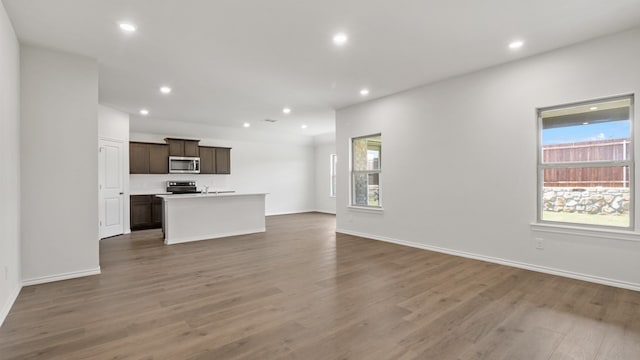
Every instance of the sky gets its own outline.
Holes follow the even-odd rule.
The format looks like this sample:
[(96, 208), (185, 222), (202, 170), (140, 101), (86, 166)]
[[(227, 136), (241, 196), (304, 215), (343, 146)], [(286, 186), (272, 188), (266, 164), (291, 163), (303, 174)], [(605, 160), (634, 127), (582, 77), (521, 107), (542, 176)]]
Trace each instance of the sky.
[(622, 120), (620, 121), (605, 122), (585, 125), (581, 125), (546, 129), (542, 131), (542, 145), (568, 143), (574, 143), (578, 142), (611, 139), (617, 139), (630, 138), (630, 120)]

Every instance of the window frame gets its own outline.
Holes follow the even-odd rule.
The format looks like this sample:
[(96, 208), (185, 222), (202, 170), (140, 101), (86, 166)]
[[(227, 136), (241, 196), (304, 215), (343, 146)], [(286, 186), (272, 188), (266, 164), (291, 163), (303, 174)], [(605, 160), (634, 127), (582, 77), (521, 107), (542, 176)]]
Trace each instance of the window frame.
[(329, 197), (334, 198), (336, 197), (337, 191), (337, 154), (330, 154), (330, 175), (329, 179), (330, 183), (330, 188)]
[[(536, 108), (537, 130), (537, 194), (536, 198), (537, 214), (537, 224), (551, 224), (599, 229), (635, 230), (635, 154), (634, 150), (635, 146), (634, 119), (635, 97), (633, 93), (621, 95), (601, 98), (553, 106)], [(624, 160), (617, 160), (581, 161), (546, 163), (543, 162), (543, 155), (542, 132), (543, 128), (542, 113), (546, 111), (586, 105), (603, 102), (621, 100), (627, 99), (630, 101), (629, 110), (630, 133), (629, 147), (630, 159)], [(630, 194), (629, 213), (629, 226), (625, 227), (594, 224), (545, 220), (542, 219), (544, 208), (543, 204), (544, 186), (544, 169), (550, 169), (565, 168), (569, 169), (576, 168), (624, 167), (628, 165), (629, 171), (629, 190)]]
[[(382, 153), (382, 133), (378, 132), (362, 136), (351, 137), (349, 146), (350, 154), (350, 165), (349, 163), (350, 176), (349, 207), (372, 210), (383, 210), (382, 193), (382, 170), (383, 166)], [(381, 139), (380, 144), (379, 162), (378, 169), (372, 170), (354, 170), (354, 148), (353, 150), (354, 141), (358, 139), (377, 137), (378, 135)], [(358, 174), (378, 174), (378, 205), (364, 205), (354, 203), (355, 185), (355, 175)]]

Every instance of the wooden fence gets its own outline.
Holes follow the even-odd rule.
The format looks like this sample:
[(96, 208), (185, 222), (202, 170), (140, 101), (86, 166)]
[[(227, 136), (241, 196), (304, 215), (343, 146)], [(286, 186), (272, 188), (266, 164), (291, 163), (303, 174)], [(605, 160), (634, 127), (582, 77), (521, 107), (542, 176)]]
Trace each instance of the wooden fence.
[[(606, 140), (582, 142), (570, 144), (549, 145), (543, 146), (543, 159), (545, 163), (569, 162), (578, 161), (604, 161), (629, 159), (631, 151), (629, 141), (625, 139), (615, 139), (613, 140)], [(629, 187), (629, 167), (588, 167), (586, 168), (557, 168), (544, 170), (544, 187), (594, 187), (598, 186), (607, 187)]]

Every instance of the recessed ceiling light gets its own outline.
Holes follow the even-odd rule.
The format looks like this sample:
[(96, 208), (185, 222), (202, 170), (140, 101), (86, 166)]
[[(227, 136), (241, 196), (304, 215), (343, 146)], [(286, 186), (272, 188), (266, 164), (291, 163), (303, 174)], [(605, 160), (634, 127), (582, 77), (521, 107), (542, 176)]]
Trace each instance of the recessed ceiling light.
[(136, 26), (130, 23), (120, 23), (119, 26), (122, 31), (130, 33), (135, 32), (137, 28), (136, 27)]
[(333, 43), (338, 46), (341, 46), (347, 43), (348, 41), (348, 37), (346, 34), (342, 33), (338, 33), (333, 36)]
[(149, 114), (149, 111), (146, 109), (142, 109), (138, 112), (142, 115), (145, 116)]
[(360, 95), (365, 96), (369, 95), (369, 90), (365, 88), (364, 88), (360, 90)]
[(251, 124), (246, 122), (243, 124), (243, 127), (247, 128), (251, 126)]
[(161, 88), (160, 86), (160, 92), (164, 94), (168, 94), (171, 93), (172, 89), (170, 87), (166, 86), (162, 86)]
[(589, 111), (590, 110), (593, 111), (598, 109), (598, 107), (594, 106), (595, 107), (590, 107)]
[(514, 41), (509, 44), (509, 48), (514, 50), (517, 49), (521, 48), (524, 44), (524, 42), (519, 40), (518, 41)]
[(289, 114), (291, 113), (291, 109), (289, 108), (283, 108), (282, 112), (285, 114)]
[(588, 125), (590, 123), (588, 122), (583, 122), (582, 124), (584, 125)]
[(302, 129), (306, 129), (308, 126), (304, 124), (302, 125), (301, 126)]

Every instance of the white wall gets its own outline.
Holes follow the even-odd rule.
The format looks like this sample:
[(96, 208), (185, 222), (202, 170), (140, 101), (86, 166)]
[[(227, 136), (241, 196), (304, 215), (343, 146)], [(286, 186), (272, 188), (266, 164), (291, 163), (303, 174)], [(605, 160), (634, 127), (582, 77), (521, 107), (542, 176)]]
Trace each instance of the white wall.
[(98, 110), (98, 135), (99, 139), (109, 140), (122, 142), (123, 146), (123, 159), (122, 159), (124, 179), (123, 180), (124, 204), (124, 233), (130, 233), (130, 212), (129, 191), (129, 144), (129, 123), (130, 119), (129, 114), (119, 111), (107, 106), (99, 105)]
[(0, 325), (2, 324), (21, 287), (20, 236), (20, 163), (19, 158), (20, 144), (19, 93), (20, 89), (19, 76), (20, 71), (19, 52), (19, 44), (9, 19), (2, 3), (0, 2), (0, 146), (0, 163), (2, 167), (0, 174), (0, 206)]
[(335, 138), (335, 133), (315, 137), (315, 199), (316, 211), (334, 214), (336, 213), (336, 198), (330, 196), (330, 155), (336, 153)]
[(86, 275), (99, 272), (98, 239), (98, 181), (97, 176), (98, 142), (97, 119), (98, 103), (98, 69), (96, 60), (37, 47), (22, 45), (21, 52), (21, 163), (22, 268), (24, 285)]
[[(212, 190), (234, 190), (238, 192), (264, 192), (269, 193), (266, 198), (266, 211), (267, 215), (313, 211), (315, 207), (314, 190), (314, 149), (310, 138), (301, 143), (300, 137), (290, 138), (281, 137), (275, 142), (267, 135), (261, 137), (252, 132), (244, 140), (242, 135), (237, 133), (225, 133), (226, 137), (216, 137), (212, 134), (221, 133), (229, 130), (205, 125), (163, 120), (156, 120), (155, 124), (161, 133), (143, 133), (134, 131), (142, 128), (133, 118), (131, 123), (132, 131), (130, 137), (131, 141), (139, 141), (164, 143), (164, 137), (171, 137), (199, 139), (202, 146), (212, 146), (231, 147), (231, 175), (225, 175), (178, 174), (156, 175), (130, 175), (130, 188), (132, 193), (166, 191), (166, 180), (196, 180), (199, 188), (206, 185)], [(150, 131), (145, 126), (143, 130)]]
[[(536, 219), (536, 108), (629, 93), (640, 94), (640, 68), (637, 64), (640, 57), (640, 28), (630, 31), (429, 85), (367, 103), (337, 111), (337, 152), (340, 159), (348, 159), (350, 137), (381, 132), (383, 140), (382, 213), (364, 212), (348, 208), (349, 166), (348, 161), (340, 161), (337, 205), (337, 226), (339, 231), (474, 257), (626, 287), (640, 289), (640, 245), (638, 233), (626, 234), (611, 232), (582, 232), (548, 227), (536, 230), (531, 225)], [(544, 238), (545, 250), (536, 250), (534, 243), (536, 237)], [(635, 146), (635, 157), (640, 160), (640, 146)], [(640, 119), (637, 108), (635, 112), (636, 126)], [(640, 141), (637, 125), (634, 140)], [(636, 225), (640, 208), (636, 207)]]

